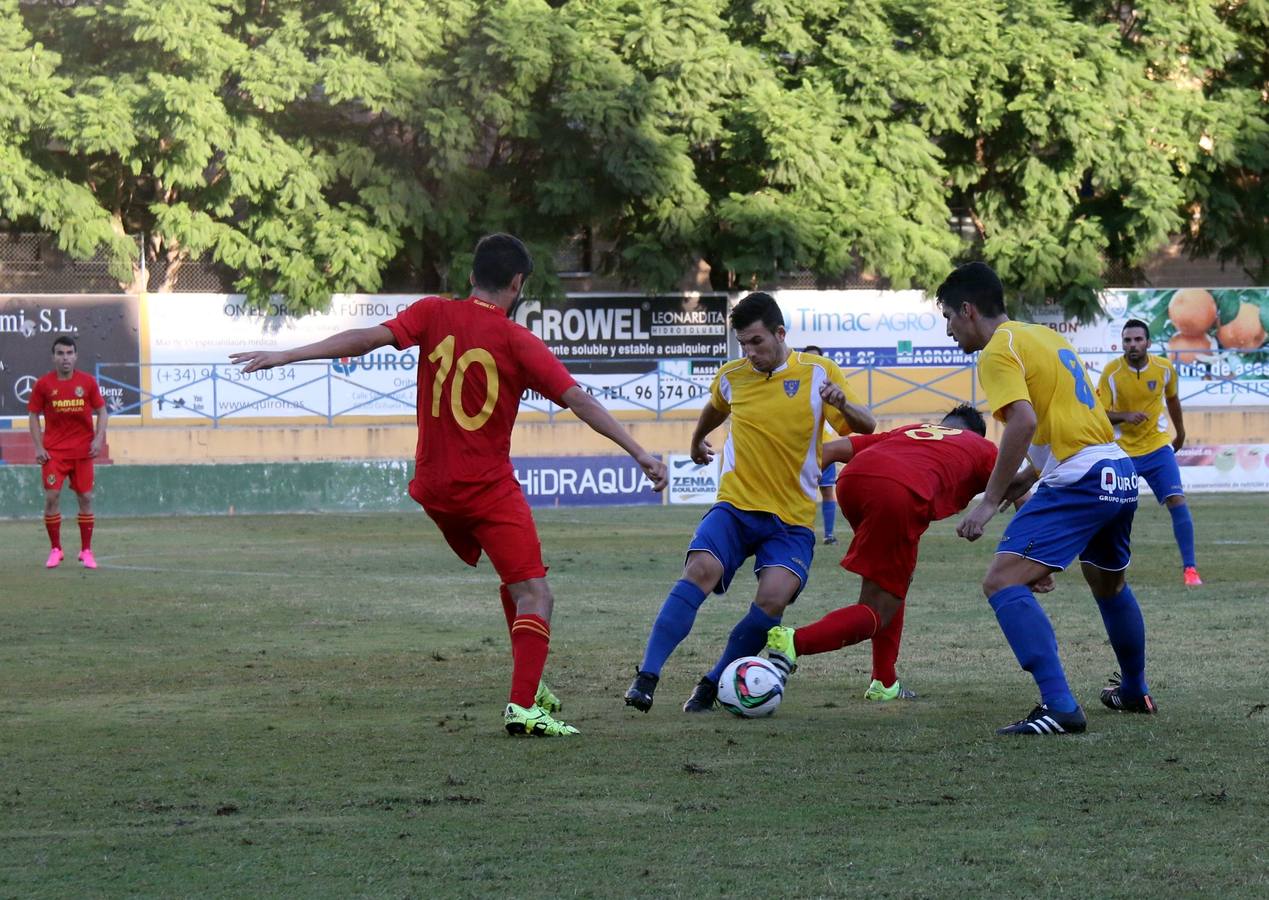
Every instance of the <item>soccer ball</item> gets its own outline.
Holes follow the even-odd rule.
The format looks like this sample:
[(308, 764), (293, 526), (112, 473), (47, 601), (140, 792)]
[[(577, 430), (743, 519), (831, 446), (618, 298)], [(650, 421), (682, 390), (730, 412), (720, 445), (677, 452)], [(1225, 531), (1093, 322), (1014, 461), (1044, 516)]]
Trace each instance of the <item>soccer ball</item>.
[(751, 656), (740, 658), (730, 663), (723, 672), (718, 686), (718, 700), (726, 710), (737, 716), (751, 718), (770, 716), (781, 703), (784, 686), (780, 671), (769, 660), (759, 657)]

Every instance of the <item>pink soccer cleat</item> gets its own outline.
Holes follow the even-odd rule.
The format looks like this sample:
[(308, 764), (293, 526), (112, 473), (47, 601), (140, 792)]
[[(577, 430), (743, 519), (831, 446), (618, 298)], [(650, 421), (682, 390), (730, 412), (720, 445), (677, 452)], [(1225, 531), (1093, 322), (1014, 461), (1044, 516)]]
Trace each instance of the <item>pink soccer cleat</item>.
[(85, 568), (90, 569), (95, 569), (98, 567), (92, 553), (91, 549), (84, 549), (79, 554), (78, 558)]
[(1191, 566), (1185, 568), (1183, 572), (1183, 581), (1186, 586), (1201, 586), (1203, 582), (1198, 573), (1196, 567)]
[(59, 547), (55, 547), (50, 550), (46, 563), (46, 568), (52, 569), (60, 565), (64, 557), (63, 550)]

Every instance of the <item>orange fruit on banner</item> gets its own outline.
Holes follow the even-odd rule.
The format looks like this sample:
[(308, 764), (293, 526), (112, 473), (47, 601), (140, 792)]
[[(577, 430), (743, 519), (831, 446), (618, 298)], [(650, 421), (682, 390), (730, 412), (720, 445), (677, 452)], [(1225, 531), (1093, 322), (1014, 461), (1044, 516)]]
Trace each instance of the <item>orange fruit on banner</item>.
[(1183, 289), (1177, 291), (1167, 307), (1169, 317), (1180, 333), (1191, 336), (1204, 334), (1217, 322), (1218, 314), (1217, 306), (1211, 293), (1202, 289)]
[(1195, 363), (1201, 354), (1209, 353), (1213, 349), (1211, 339), (1205, 334), (1192, 335), (1183, 333), (1177, 333), (1168, 342), (1169, 351), (1179, 351), (1173, 359), (1178, 362), (1190, 364)]
[(1229, 349), (1248, 350), (1258, 350), (1266, 341), (1266, 332), (1261, 321), (1259, 306), (1246, 302), (1241, 302), (1236, 318), (1217, 329), (1217, 338), (1222, 346)]

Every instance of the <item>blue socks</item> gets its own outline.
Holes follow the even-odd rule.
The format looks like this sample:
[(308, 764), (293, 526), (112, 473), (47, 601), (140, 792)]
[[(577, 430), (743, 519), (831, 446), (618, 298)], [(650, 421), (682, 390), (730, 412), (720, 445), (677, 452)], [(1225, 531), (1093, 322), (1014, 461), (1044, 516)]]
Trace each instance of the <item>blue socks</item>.
[(1195, 566), (1194, 530), (1192, 517), (1187, 504), (1183, 503), (1177, 506), (1167, 508), (1171, 516), (1174, 535), (1181, 555), (1183, 568)]
[(1047, 616), (1028, 587), (1019, 585), (1001, 589), (988, 598), (1003, 632), (1021, 667), (1032, 675), (1040, 691), (1043, 703), (1056, 712), (1073, 712), (1078, 705), (1070, 691), (1058, 653), (1055, 633)]
[(826, 538), (834, 536), (834, 530), (837, 508), (836, 501), (826, 501), (821, 502), (825, 534)]
[(1120, 691), (1123, 696), (1133, 699), (1141, 699), (1148, 691), (1145, 676), (1145, 626), (1138, 603), (1130, 587), (1126, 584), (1119, 593), (1109, 598), (1096, 598), (1108, 637), (1120, 666), (1121, 676)]
[(676, 648), (691, 631), (697, 612), (707, 595), (704, 591), (688, 580), (679, 580), (672, 588), (654, 621), (640, 670), (658, 676), (666, 661)]
[(781, 619), (770, 616), (753, 603), (745, 616), (734, 626), (722, 655), (717, 663), (706, 677), (717, 684), (723, 671), (730, 662), (742, 657), (755, 655), (765, 647), (769, 630), (780, 623)]

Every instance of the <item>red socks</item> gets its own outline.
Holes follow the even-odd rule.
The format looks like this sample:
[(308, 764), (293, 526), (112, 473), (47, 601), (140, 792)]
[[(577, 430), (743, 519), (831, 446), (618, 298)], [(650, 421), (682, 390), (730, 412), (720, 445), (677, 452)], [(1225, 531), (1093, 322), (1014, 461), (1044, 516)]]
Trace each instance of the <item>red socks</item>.
[(91, 542), (94, 525), (94, 514), (78, 514), (78, 524), (81, 537), (81, 550), (91, 550)]
[(895, 666), (899, 652), (906, 603), (900, 605), (888, 624), (872, 637), (872, 678), (881, 681), (885, 687), (893, 686), (897, 680)]
[(512, 686), (509, 701), (526, 709), (533, 708), (538, 687), (549, 651), (550, 631), (549, 624), (539, 616), (530, 614), (517, 616), (511, 626), (511, 640), (513, 660)]
[(872, 609), (862, 604), (856, 604), (832, 611), (816, 622), (797, 629), (794, 634), (794, 648), (799, 656), (829, 652), (872, 638), (878, 629), (879, 619)]
[(61, 545), (60, 540), (60, 529), (62, 519), (60, 513), (52, 516), (44, 515), (44, 522), (50, 542), (51, 549), (60, 549)]

